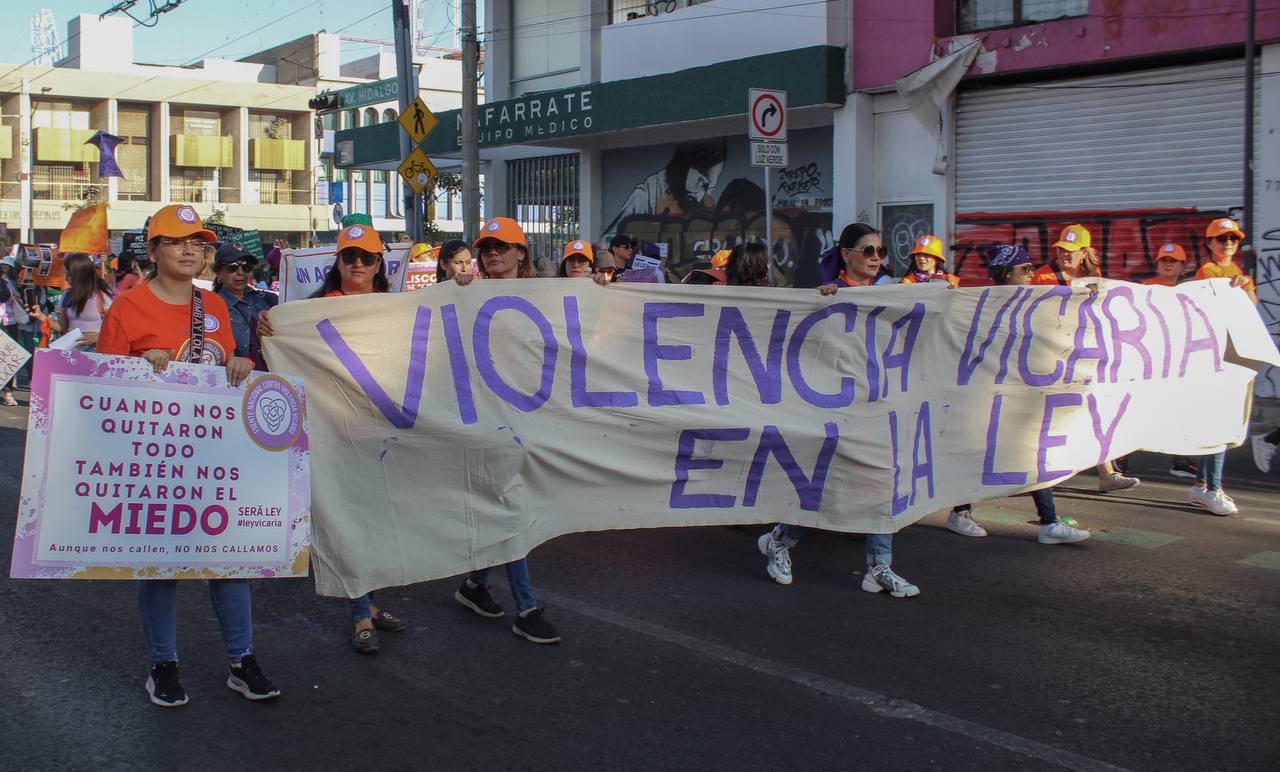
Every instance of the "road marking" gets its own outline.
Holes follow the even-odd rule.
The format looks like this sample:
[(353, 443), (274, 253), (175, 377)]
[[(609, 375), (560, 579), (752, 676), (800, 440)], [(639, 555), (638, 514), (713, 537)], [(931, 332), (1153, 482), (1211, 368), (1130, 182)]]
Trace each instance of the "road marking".
[(1183, 537), (1159, 532), (1123, 527), (1110, 527), (1105, 530), (1096, 532), (1092, 535), (1098, 539), (1146, 549), (1156, 549), (1164, 547), (1182, 540)]
[(708, 658), (723, 661), (755, 672), (789, 681), (812, 690), (864, 706), (880, 716), (915, 721), (1069, 769), (1084, 772), (1124, 772), (1122, 768), (1049, 745), (921, 706), (912, 702), (895, 698), (753, 655), (728, 647), (554, 593), (539, 590), (538, 595), (560, 607), (584, 616), (683, 648)]
[(1245, 565), (1280, 571), (1280, 551), (1265, 551), (1244, 558), (1234, 562)]

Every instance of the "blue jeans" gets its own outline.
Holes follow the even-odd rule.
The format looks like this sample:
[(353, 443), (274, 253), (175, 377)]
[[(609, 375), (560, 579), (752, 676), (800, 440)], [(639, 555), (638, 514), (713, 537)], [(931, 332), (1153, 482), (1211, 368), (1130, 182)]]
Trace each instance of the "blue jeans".
[[(866, 534), (866, 558), (868, 566), (882, 565), (890, 566), (892, 562), (892, 546), (893, 534)], [(774, 537), (790, 548), (795, 546), (807, 529), (799, 526), (784, 524), (777, 524), (774, 529)]]
[(349, 610), (352, 624), (372, 618), (372, 600), (370, 592), (358, 597), (349, 600)]
[(1197, 481), (1211, 491), (1218, 490), (1222, 487), (1221, 483), (1225, 460), (1225, 451), (1219, 453), (1202, 457), (1200, 461)]
[[(538, 603), (532, 591), (528, 567), (527, 558), (523, 558), (505, 565), (509, 586), (517, 605), (517, 612), (522, 614), (538, 607)], [(479, 587), (486, 587), (491, 569), (483, 569), (472, 572), (469, 576), (470, 582)]]
[[(138, 585), (139, 606), (146, 640), (153, 663), (177, 661), (176, 618), (176, 597), (178, 581), (174, 580), (139, 580)], [(207, 582), (229, 659), (235, 661), (253, 652), (251, 601), (250, 587), (246, 579), (220, 579)]]

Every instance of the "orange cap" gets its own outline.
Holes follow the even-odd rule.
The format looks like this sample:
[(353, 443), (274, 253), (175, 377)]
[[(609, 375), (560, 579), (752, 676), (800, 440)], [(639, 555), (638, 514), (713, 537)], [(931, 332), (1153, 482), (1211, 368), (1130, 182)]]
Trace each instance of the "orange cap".
[(731, 250), (729, 249), (721, 249), (713, 254), (711, 261), (712, 267), (717, 268), (723, 268), (727, 266)]
[(926, 235), (918, 238), (913, 242), (913, 248), (909, 255), (923, 254), (931, 256), (935, 258), (940, 262), (945, 263), (945, 255), (942, 241), (937, 236), (931, 235)]
[(527, 243), (525, 235), (522, 229), (513, 219), (505, 217), (496, 217), (482, 226), (480, 234), (473, 243), (473, 247), (478, 249), (483, 242), (489, 240), (495, 240), (522, 246), (527, 249)]
[(337, 253), (349, 248), (356, 248), (371, 254), (380, 254), (385, 250), (379, 235), (371, 226), (356, 224), (347, 227), (340, 231), (337, 241)]
[(1184, 250), (1180, 245), (1172, 243), (1165, 243), (1157, 250), (1157, 260), (1173, 260), (1186, 262), (1187, 258)]
[(412, 261), (437, 249), (424, 242), (420, 242), (414, 244), (410, 251), (409, 259)]
[(575, 240), (565, 244), (563, 252), (563, 258), (567, 258), (572, 255), (580, 255), (586, 258), (590, 263), (594, 264), (594, 255), (591, 243), (583, 240)]
[(157, 237), (182, 238), (198, 236), (207, 243), (217, 243), (217, 236), (211, 231), (204, 228), (201, 219), (192, 206), (185, 204), (174, 204), (163, 207), (152, 216), (148, 225), (147, 240), (149, 241)]
[(1051, 246), (1060, 248), (1068, 252), (1072, 252), (1091, 247), (1091, 237), (1089, 232), (1082, 224), (1072, 224), (1063, 229), (1057, 242)]
[(1211, 239), (1222, 235), (1233, 234), (1243, 241), (1245, 235), (1234, 219), (1228, 218), (1219, 218), (1212, 221), (1209, 225), (1206, 232), (1206, 237)]

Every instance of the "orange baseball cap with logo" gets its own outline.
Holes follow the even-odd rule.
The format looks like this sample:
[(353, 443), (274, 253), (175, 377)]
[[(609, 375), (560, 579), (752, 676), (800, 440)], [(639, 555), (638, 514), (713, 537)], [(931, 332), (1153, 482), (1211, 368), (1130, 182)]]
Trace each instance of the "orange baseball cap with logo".
[(193, 207), (187, 204), (174, 204), (163, 207), (150, 218), (147, 234), (148, 242), (157, 237), (182, 238), (197, 236), (209, 243), (215, 243), (218, 239), (212, 231), (204, 228), (201, 219)]
[(573, 255), (580, 255), (586, 258), (590, 263), (594, 264), (595, 260), (592, 246), (590, 242), (582, 240), (574, 240), (565, 244), (563, 252), (563, 258), (567, 258)]
[(337, 253), (349, 248), (356, 248), (371, 254), (380, 254), (385, 250), (379, 235), (371, 226), (356, 224), (347, 227), (340, 231), (337, 241)]
[(434, 247), (427, 243), (423, 242), (419, 242), (414, 244), (410, 251), (409, 259), (414, 262), (420, 258), (429, 259), (430, 253), (438, 251), (439, 247)]
[(933, 257), (942, 262), (945, 262), (945, 256), (942, 241), (937, 236), (931, 235), (925, 235), (916, 239), (913, 243), (913, 248), (909, 255), (924, 254)]
[(1091, 247), (1091, 236), (1089, 232), (1082, 224), (1072, 224), (1063, 229), (1057, 242), (1051, 245), (1056, 248), (1060, 248), (1068, 252), (1072, 252)]
[(1212, 221), (1209, 225), (1206, 232), (1206, 237), (1210, 239), (1224, 235), (1233, 235), (1242, 240), (1244, 239), (1244, 234), (1234, 219), (1228, 218), (1219, 218)]
[(1157, 260), (1172, 260), (1186, 262), (1187, 258), (1184, 250), (1180, 245), (1172, 243), (1166, 243), (1159, 248), (1156, 255)]
[(483, 242), (493, 240), (521, 246), (527, 248), (527, 241), (523, 230), (513, 219), (505, 217), (496, 217), (482, 226), (480, 234), (473, 243), (473, 248), (479, 248)]

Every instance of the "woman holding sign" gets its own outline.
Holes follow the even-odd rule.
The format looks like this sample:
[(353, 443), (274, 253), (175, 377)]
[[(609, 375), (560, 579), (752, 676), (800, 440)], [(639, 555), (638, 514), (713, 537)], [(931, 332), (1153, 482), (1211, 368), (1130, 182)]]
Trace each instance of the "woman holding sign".
[[(481, 233), (473, 245), (479, 257), (480, 274), (486, 279), (536, 278), (537, 274), (529, 254), (526, 237), (518, 224), (510, 218), (497, 217), (482, 226)], [(511, 631), (534, 643), (547, 644), (558, 643), (561, 639), (557, 630), (546, 618), (532, 591), (526, 557), (505, 565), (509, 586), (517, 605), (517, 614)], [(490, 570), (485, 568), (470, 574), (455, 593), (455, 598), (461, 605), (486, 618), (501, 618), (504, 610), (491, 596), (486, 586)], [(476, 278), (469, 274), (457, 274), (453, 280), (460, 286), (467, 286)]]
[[(384, 246), (378, 233), (371, 227), (356, 223), (339, 232), (334, 263), (326, 275), (325, 281), (309, 298), (319, 298), (355, 296), (389, 292), (389, 283), (385, 273)], [(371, 593), (349, 600), (350, 617), (352, 626), (351, 644), (356, 653), (375, 654), (379, 648), (376, 630), (399, 632), (406, 629), (406, 623), (390, 612), (372, 605)], [(274, 334), (274, 330), (269, 320), (269, 309), (264, 309), (259, 316), (258, 334), (263, 337)]]
[[(226, 306), (216, 293), (195, 288), (191, 281), (203, 270), (205, 245), (217, 241), (190, 205), (167, 205), (151, 218), (148, 230), (148, 254), (156, 266), (156, 275), (118, 298), (107, 311), (97, 342), (97, 353), (143, 357), (160, 373), (173, 361), (226, 367), (227, 383), (237, 387), (251, 373), (251, 361), (234, 356), (235, 345)], [(220, 579), (208, 583), (229, 660), (227, 686), (253, 701), (278, 697), (281, 692), (263, 672), (254, 655), (250, 587), (245, 579)], [(151, 579), (139, 581), (139, 604), (145, 634), (153, 664), (145, 686), (152, 703), (164, 707), (184, 706), (189, 699), (179, 679), (176, 631), (176, 580)]]
[[(11, 256), (5, 256), (0, 262), (0, 324), (3, 328), (4, 333), (16, 342), (20, 342), (21, 336), (19, 326), (25, 319), (26, 313), (22, 305), (22, 300), (15, 282), (17, 274), (17, 260)], [(18, 403), (13, 395), (14, 378), (10, 378), (3, 386), (3, 393), (0, 397), (0, 403), (6, 406), (17, 406)]]

